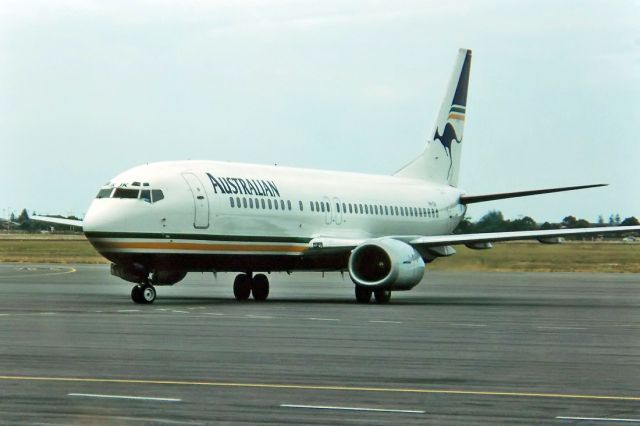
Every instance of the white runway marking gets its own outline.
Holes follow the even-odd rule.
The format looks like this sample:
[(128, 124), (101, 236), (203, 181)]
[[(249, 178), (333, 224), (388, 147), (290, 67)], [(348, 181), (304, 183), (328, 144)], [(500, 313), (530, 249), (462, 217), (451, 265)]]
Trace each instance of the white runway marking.
[(317, 409), (326, 410), (358, 411), (379, 412), (402, 413), (420, 414), (424, 414), (426, 412), (422, 410), (411, 410), (389, 409), (359, 407), (324, 406), (308, 405), (281, 404), (280, 407), (287, 408)]
[(558, 326), (540, 326), (536, 328), (538, 329), (542, 329), (557, 330), (586, 330), (589, 328), (583, 327), (578, 327)]
[(640, 419), (613, 418), (606, 418), (584, 417), (575, 417), (557, 416), (556, 419), (563, 420), (593, 421), (614, 422), (636, 422), (640, 423)]
[(172, 310), (173, 313), (179, 313), (186, 314), (190, 313), (188, 311), (176, 310)]
[(246, 315), (246, 318), (257, 319), (273, 319), (273, 317), (272, 316), (254, 315), (248, 314), (250, 315)]
[(79, 397), (99, 398), (112, 399), (118, 399), (141, 400), (157, 401), (172, 402), (180, 402), (182, 399), (172, 398), (145, 397), (138, 396), (116, 395), (93, 394), (75, 393), (69, 393), (68, 396)]
[(454, 326), (465, 327), (486, 327), (488, 326), (484, 324), (480, 324), (462, 323), (451, 323), (450, 325)]
[(206, 315), (221, 316), (225, 316), (225, 314), (221, 313), (215, 313), (207, 312), (202, 313)]
[(381, 323), (398, 324), (402, 324), (402, 322), (400, 321), (382, 320), (371, 320), (367, 322), (374, 323)]
[(321, 318), (311, 317), (306, 319), (309, 319), (307, 320), (320, 321), (340, 321), (340, 319), (328, 318)]
[(54, 312), (43, 312), (39, 313), (39, 315), (55, 315), (58, 313)]
[(136, 309), (127, 309), (125, 310), (119, 310), (116, 312), (121, 313), (138, 312), (140, 312), (140, 310)]
[(0, 316), (10, 316), (10, 314), (6, 313), (0, 313)]

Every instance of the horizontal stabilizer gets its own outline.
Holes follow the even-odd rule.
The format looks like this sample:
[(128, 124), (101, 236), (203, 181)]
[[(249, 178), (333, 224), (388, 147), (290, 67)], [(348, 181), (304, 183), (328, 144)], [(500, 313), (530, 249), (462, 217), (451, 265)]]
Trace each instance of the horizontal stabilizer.
[(465, 205), (475, 203), (504, 199), (551, 193), (583, 189), (606, 186), (609, 184), (591, 184), (593, 185), (588, 185), (565, 187), (544, 189), (524, 191), (504, 193), (487, 194), (483, 195), (467, 196), (461, 196), (460, 203)]

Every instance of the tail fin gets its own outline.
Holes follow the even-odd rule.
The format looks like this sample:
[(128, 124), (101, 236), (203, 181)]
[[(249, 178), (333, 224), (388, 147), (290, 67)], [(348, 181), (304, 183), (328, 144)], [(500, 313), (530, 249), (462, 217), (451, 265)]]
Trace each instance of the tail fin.
[(461, 147), (463, 136), (468, 85), (471, 60), (471, 50), (465, 49), (460, 49), (446, 94), (441, 105), (435, 128), (422, 154), (404, 167), (395, 173), (395, 176), (415, 178), (457, 186), (458, 181)]

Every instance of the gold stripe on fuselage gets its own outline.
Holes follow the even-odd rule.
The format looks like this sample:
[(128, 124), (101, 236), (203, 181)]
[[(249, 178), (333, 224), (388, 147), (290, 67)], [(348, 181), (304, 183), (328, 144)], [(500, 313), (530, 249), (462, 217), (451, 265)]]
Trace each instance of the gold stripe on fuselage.
[(278, 245), (274, 244), (261, 245), (243, 244), (218, 244), (196, 243), (164, 242), (111, 242), (95, 241), (94, 244), (98, 250), (110, 251), (124, 249), (166, 250), (199, 251), (224, 252), (274, 252), (301, 253), (307, 250), (307, 246)]
[(450, 113), (448, 116), (448, 119), (452, 119), (463, 120), (465, 119), (465, 116), (461, 114)]

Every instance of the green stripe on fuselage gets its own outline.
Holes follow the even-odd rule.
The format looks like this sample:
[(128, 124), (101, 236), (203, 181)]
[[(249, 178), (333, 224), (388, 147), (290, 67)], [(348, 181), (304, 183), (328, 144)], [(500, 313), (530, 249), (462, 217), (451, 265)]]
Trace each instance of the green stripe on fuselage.
[(124, 232), (86, 232), (85, 234), (88, 239), (102, 238), (127, 239), (152, 239), (175, 240), (189, 240), (212, 241), (235, 242), (253, 242), (290, 243), (308, 244), (311, 238), (287, 237), (257, 236), (212, 235), (200, 234), (164, 233), (146, 233)]

